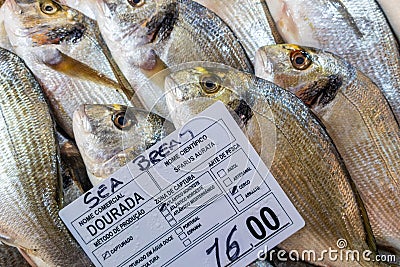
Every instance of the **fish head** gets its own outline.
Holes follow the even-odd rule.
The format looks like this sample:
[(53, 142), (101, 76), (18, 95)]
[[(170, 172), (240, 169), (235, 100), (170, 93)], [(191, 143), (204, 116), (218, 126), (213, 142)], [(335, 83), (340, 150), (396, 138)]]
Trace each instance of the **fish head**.
[(30, 47), (31, 46), (39, 46), (53, 44), (59, 44), (63, 42), (78, 42), (83, 36), (87, 27), (86, 17), (81, 13), (58, 2), (53, 0), (8, 0), (4, 6), (5, 10), (5, 26), (11, 42), (14, 46)]
[(259, 49), (256, 55), (255, 65), (257, 76), (272, 82), (293, 93), (303, 101), (307, 105), (312, 108), (323, 107), (332, 101), (348, 79), (352, 72), (351, 68), (348, 63), (333, 54), (317, 49), (309, 47), (301, 47), (297, 45), (289, 44), (276, 45), (266, 46)]
[(75, 111), (73, 119), (73, 130), (77, 145), (87, 168), (90, 178), (97, 177), (98, 180), (91, 179), (93, 184), (98, 184), (101, 180), (106, 178), (125, 164), (139, 155), (147, 149), (166, 136), (174, 130), (173, 125), (160, 116), (150, 112), (120, 105), (102, 105), (94, 104), (92, 105), (82, 105)]
[(227, 106), (235, 110), (240, 107), (248, 106), (243, 101), (241, 96), (245, 88), (249, 87), (252, 80), (250, 75), (221, 64), (203, 62), (183, 64), (178, 69), (172, 70), (170, 75), (167, 76), (165, 81), (166, 101), (171, 114), (171, 118), (175, 126), (182, 125), (192, 117), (198, 114), (217, 101), (221, 101)]
[(95, 1), (94, 9), (96, 14), (96, 18), (100, 26), (103, 35), (108, 41), (113, 43), (129, 55), (136, 52), (133, 56), (140, 57), (139, 48), (151, 47), (153, 49), (155, 44), (168, 39), (178, 16), (178, 8), (176, 0), (92, 0)]

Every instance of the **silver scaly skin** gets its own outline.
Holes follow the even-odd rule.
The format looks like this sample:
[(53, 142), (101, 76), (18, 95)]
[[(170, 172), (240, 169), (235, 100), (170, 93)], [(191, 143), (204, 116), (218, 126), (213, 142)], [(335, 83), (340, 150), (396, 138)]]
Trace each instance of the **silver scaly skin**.
[(400, 208), (400, 128), (384, 96), (378, 87), (367, 77), (343, 59), (333, 54), (317, 49), (292, 45), (277, 45), (263, 47), (257, 52), (256, 69), (256, 75), (270, 81), (294, 93), (307, 104), (323, 123), (338, 149), (360, 193), (366, 208), (377, 244), (395, 252), (400, 256), (400, 214), (397, 212)]
[[(318, 255), (328, 248), (337, 248), (337, 239), (346, 239), (348, 244), (347, 249), (360, 251), (369, 250), (377, 252), (364, 207), (332, 142), (325, 130), (308, 108), (293, 94), (269, 82), (224, 66), (203, 64), (196, 67), (187, 66), (172, 72), (166, 81), (167, 103), (174, 112), (172, 118), (177, 127), (189, 118), (205, 109), (217, 100), (221, 100), (236, 113), (236, 118), (252, 145), (260, 150), (260, 156), (299, 212), (306, 222), (305, 227), (279, 245), (282, 249), (299, 251), (312, 250)], [(368, 261), (351, 262), (332, 261), (324, 257), (324, 261), (310, 262), (319, 266), (388, 266), (386, 265)], [(253, 126), (258, 123), (258, 130)]]
[(51, 0), (40, 0), (36, 1), (26, 0), (9, 0), (4, 5), (5, 27), (14, 50), (26, 63), (40, 82), (49, 101), (57, 122), (66, 133), (72, 137), (72, 119), (73, 113), (78, 106), (85, 103), (117, 103), (129, 105), (129, 99), (119, 92), (120, 86), (117, 82), (112, 68), (105, 55), (97, 37), (99, 33), (95, 22), (77, 11)]
[(83, 105), (75, 112), (73, 121), (74, 125), (73, 128), (77, 144), (87, 168), (88, 175), (94, 185), (97, 185), (127, 163), (135, 158), (157, 142), (174, 131), (173, 125), (158, 115), (139, 109), (113, 104), (115, 105)]
[(58, 151), (54, 131), (54, 124), (45, 98), (38, 83), (21, 59), (6, 50), (0, 49), (0, 113), (0, 151), (0, 193), (2, 197), (2, 202), (0, 206), (0, 234), (2, 242), (17, 247), (31, 259), (38, 266), (90, 266), (90, 262), (68, 231), (58, 216), (62, 201), (61, 184), (58, 162)]
[(375, 0), (361, 0), (357, 1), (351, 0), (266, 0), (279, 31), (285, 42), (303, 46), (319, 48), (336, 54), (344, 58), (362, 72), (366, 74), (380, 88), (387, 99), (398, 121), (400, 120), (400, 56), (398, 43), (382, 11)]

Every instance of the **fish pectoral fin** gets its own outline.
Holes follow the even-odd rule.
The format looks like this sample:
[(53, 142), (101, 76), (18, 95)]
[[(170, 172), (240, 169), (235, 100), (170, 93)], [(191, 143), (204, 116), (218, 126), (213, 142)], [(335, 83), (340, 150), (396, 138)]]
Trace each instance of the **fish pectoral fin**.
[(24, 249), (18, 248), (18, 250), (26, 261), (33, 267), (39, 267), (35, 262), (35, 261), (30, 254), (30, 252)]
[(331, 75), (331, 76), (317, 80), (318, 81), (313, 81), (305, 85), (299, 90), (295, 92), (296, 96), (300, 98), (306, 105), (313, 108), (316, 106), (324, 106), (330, 103), (335, 97), (339, 89), (342, 85), (343, 79), (339, 76), (335, 75)]
[(72, 77), (75, 77), (84, 80), (86, 80), (109, 87), (113, 88), (119, 91), (121, 90), (119, 84), (113, 80), (107, 77), (103, 74), (87, 65), (61, 52), (61, 51), (57, 49), (58, 55), (58, 60), (44, 61), (45, 65), (56, 71)]
[(0, 235), (0, 242), (6, 245), (11, 246), (15, 246), (15, 240), (5, 235), (1, 234)]
[(146, 77), (150, 79), (150, 82), (154, 85), (158, 86), (160, 88), (164, 88), (165, 80), (165, 79), (170, 73), (170, 71), (166, 63), (158, 56), (154, 50), (150, 50), (145, 57), (145, 60), (139, 65), (140, 69), (140, 70)]
[(35, 251), (35, 249), (28, 248), (14, 239), (2, 234), (0, 234), (0, 242), (8, 246), (15, 247), (23, 249), (27, 251)]

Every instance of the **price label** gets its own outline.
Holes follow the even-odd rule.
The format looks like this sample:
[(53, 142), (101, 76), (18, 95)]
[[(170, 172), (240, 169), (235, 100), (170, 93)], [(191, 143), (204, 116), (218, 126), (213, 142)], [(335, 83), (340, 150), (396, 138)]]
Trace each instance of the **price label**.
[(272, 248), (303, 227), (304, 221), (294, 207), (249, 142), (222, 102), (218, 102), (191, 120), (183, 127), (173, 133), (115, 173), (101, 184), (94, 188), (59, 212), (60, 216), (70, 231), (96, 266), (127, 266), (131, 267), (168, 266), (244, 266), (254, 261), (257, 257), (258, 252), (266, 247)]

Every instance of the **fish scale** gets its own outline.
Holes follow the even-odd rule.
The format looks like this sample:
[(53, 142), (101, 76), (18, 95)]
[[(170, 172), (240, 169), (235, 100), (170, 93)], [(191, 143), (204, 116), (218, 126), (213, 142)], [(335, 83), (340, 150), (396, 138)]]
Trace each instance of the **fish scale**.
[(0, 189), (3, 200), (0, 209), (0, 235), (5, 237), (1, 239), (8, 244), (19, 247), (26, 254), (39, 266), (67, 266), (89, 266), (90, 263), (78, 245), (70, 235), (58, 216), (62, 196), (59, 176), (57, 146), (54, 133), (54, 124), (43, 94), (39, 85), (22, 60), (4, 49), (0, 49), (0, 83), (2, 87), (0, 91), (0, 137), (1, 141), (0, 146), (1, 152), (0, 159), (1, 164), (0, 173)]
[[(291, 237), (281, 243), (279, 247), (288, 251), (292, 250), (303, 251), (313, 250), (320, 256), (323, 250), (337, 248), (337, 240), (345, 238), (349, 244), (346, 249), (362, 251), (368, 250), (375, 251), (374, 242), (364, 208), (347, 171), (329, 136), (316, 118), (304, 104), (292, 94), (264, 80), (225, 67), (203, 64), (201, 68), (195, 67), (184, 70), (176, 70), (166, 79), (166, 88), (170, 91), (167, 95), (167, 102), (170, 108), (174, 110), (172, 118), (177, 127), (191, 117), (199, 113), (217, 100), (221, 100), (228, 105), (234, 99), (241, 98), (250, 106), (255, 115), (243, 129), (253, 147), (261, 147), (260, 156), (306, 222), (306, 226)], [(213, 94), (203, 92), (200, 82), (201, 75), (218, 75), (220, 80), (218, 92)], [(343, 262), (335, 262), (326, 258), (322, 261), (311, 263), (321, 266), (344, 266)], [(380, 266), (379, 263), (368, 262), (361, 260), (360, 262), (346, 263), (346, 266)], [(259, 134), (250, 130), (250, 124), (259, 124), (260, 130)], [(276, 132), (275, 143), (272, 136)]]

